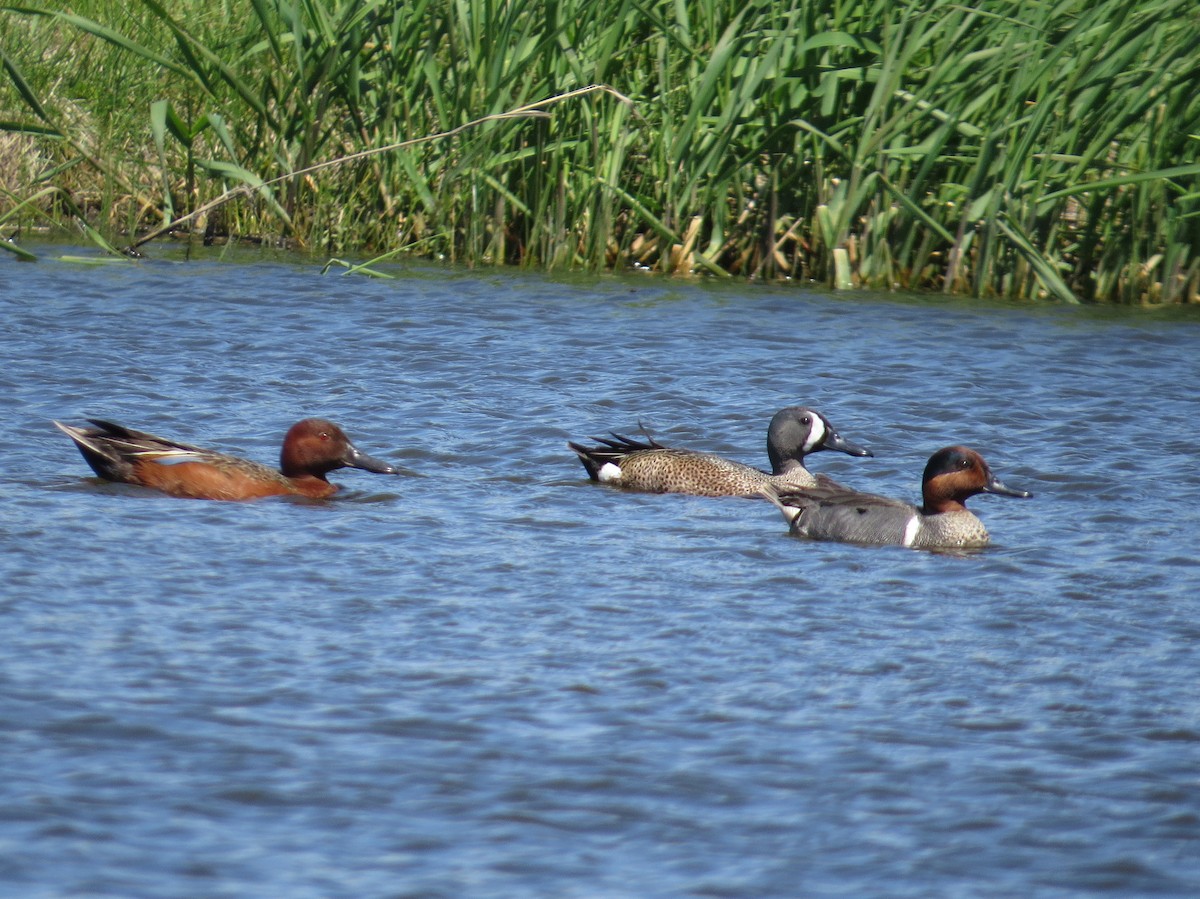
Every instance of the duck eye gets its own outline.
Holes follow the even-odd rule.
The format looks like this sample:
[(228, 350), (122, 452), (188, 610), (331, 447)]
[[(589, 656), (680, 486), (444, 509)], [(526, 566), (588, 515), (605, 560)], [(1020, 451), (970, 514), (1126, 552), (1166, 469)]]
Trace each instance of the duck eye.
[(811, 425), (812, 421), (811, 417), (807, 415), (800, 417), (801, 423), (805, 425)]

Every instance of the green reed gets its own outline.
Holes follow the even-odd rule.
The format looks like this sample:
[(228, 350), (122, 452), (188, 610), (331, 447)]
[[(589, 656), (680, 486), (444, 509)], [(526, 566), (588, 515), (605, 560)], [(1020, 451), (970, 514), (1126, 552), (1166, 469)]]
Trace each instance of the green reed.
[[(1045, 0), (1039, 2), (916, 0), (620, 0), (603, 5), (570, 0), (415, 0), (410, 4), (366, 0), (252, 0), (248, 3), (84, 1), (0, 8), (0, 160), (21, 159), (0, 169), (0, 223), (84, 218), (104, 233), (132, 235), (172, 223), (209, 234), (280, 235), (322, 252), (409, 252), (467, 263), (591, 268), (641, 266), (660, 271), (796, 279), (1022, 298), (1046, 295), (1066, 301), (1185, 302), (1200, 299), (1200, 22), (1189, 0)], [(514, 118), (502, 114), (594, 84), (610, 85)]]

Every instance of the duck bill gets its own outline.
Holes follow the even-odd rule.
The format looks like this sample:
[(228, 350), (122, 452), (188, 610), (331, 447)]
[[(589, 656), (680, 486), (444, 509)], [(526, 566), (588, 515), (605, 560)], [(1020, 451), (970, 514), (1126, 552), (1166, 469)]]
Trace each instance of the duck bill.
[(399, 474), (398, 469), (391, 465), (361, 452), (352, 445), (341, 461), (347, 467), (359, 469), (374, 473), (385, 474)]
[(1029, 498), (1034, 495), (1030, 492), (1011, 488), (1004, 484), (993, 476), (989, 480), (984, 492), (999, 495), (1021, 498)]
[(836, 450), (855, 457), (874, 457), (873, 452), (842, 437), (836, 432), (830, 432), (825, 436), (824, 445), (824, 449), (831, 450)]

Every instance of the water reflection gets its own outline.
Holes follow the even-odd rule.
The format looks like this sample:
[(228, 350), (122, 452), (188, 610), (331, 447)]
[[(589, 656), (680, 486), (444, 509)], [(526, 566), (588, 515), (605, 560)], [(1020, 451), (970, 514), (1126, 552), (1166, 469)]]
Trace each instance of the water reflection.
[[(52, 261), (22, 267), (0, 257), (5, 359), (0, 396), (13, 448), (2, 473), (9, 513), (0, 524), (4, 652), (0, 712), (10, 749), (0, 832), (16, 848), (0, 877), (19, 893), (355, 895), (941, 895), (977, 889), (982, 872), (995, 896), (1094, 891), (1188, 895), (1199, 874), (1190, 745), (1200, 733), (1192, 676), (1200, 577), (1192, 552), (1200, 490), (1193, 449), (1198, 324), (1193, 310), (1100, 310), (853, 294), (789, 287), (399, 268), (396, 282), (320, 276), (316, 266), (254, 257), (88, 269)], [(627, 494), (588, 482), (566, 440), (646, 424), (660, 440), (759, 464), (764, 420), (794, 402), (819, 408), (877, 456), (821, 458), (821, 471), (861, 489), (915, 500), (928, 453), (958, 441), (978, 448), (1005, 480), (1037, 494), (1027, 504), (975, 499), (996, 545), (984, 553), (939, 554), (791, 540), (777, 511), (764, 501)], [(273, 459), (286, 425), (308, 414), (341, 420), (361, 445), (409, 470), (385, 489), (355, 480), (334, 503), (183, 503), (97, 482), (48, 420), (100, 415), (256, 459)]]

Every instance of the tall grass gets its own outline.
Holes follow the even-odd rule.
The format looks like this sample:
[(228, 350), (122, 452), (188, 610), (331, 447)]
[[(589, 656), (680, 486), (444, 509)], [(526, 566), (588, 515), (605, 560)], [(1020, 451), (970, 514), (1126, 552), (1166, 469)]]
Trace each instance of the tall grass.
[[(980, 0), (617, 0), (603, 5), (571, 0), (365, 0), (252, 0), (248, 3), (82, 0), (76, 3), (0, 7), (0, 129), (25, 149), (21, 171), (0, 171), (0, 223), (83, 217), (106, 233), (134, 235), (175, 222), (205, 234), (282, 235), (322, 252), (407, 250), (472, 264), (619, 267), (920, 288), (1020, 298), (1047, 295), (1066, 301), (1185, 302), (1200, 300), (1200, 26), (1191, 0)], [(574, 93), (536, 117), (499, 115), (596, 83), (615, 90)]]

